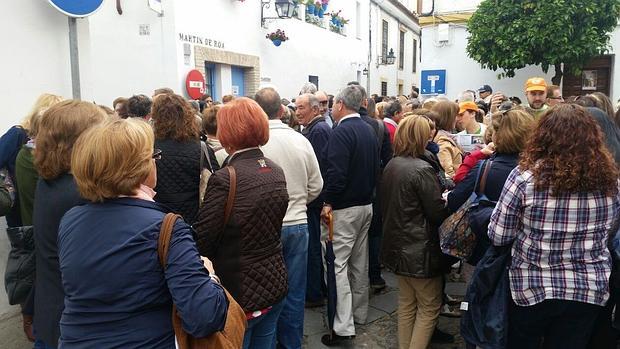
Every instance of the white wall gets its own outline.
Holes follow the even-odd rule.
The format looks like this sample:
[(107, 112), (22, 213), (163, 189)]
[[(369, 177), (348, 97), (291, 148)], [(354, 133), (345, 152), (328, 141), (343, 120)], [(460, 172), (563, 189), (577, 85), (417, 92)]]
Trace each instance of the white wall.
[[(478, 6), (482, 0), (434, 0), (435, 5), (434, 9), (436, 14), (444, 13), (463, 12), (469, 12), (474, 11)], [(423, 13), (427, 13), (431, 10), (432, 6), (433, 0), (419, 0), (423, 1), (422, 6)]]
[[(84, 86), (93, 90), (92, 99), (101, 104), (112, 106), (112, 101), (119, 96), (129, 97), (141, 93), (151, 96), (155, 88), (170, 87), (181, 93), (177, 85), (176, 74), (177, 57), (174, 30), (174, 17), (172, 5), (169, 1), (163, 1), (164, 13), (162, 17), (147, 7), (146, 1), (122, 1), (123, 15), (117, 14), (115, 1), (105, 1), (103, 7), (89, 18), (91, 38), (90, 42), (92, 79), (93, 86)], [(151, 35), (140, 35), (140, 25), (147, 25)]]
[[(612, 63), (611, 78), (611, 87), (610, 96), (614, 105), (620, 98), (620, 65), (617, 60), (618, 58), (617, 54)], [(611, 34), (610, 43), (611, 48), (609, 53), (612, 54), (620, 52), (620, 27), (617, 27), (615, 31)]]
[(422, 35), (422, 70), (446, 69), (446, 95), (451, 99), (456, 99), (459, 93), (468, 89), (476, 90), (484, 84), (490, 85), (495, 92), (502, 92), (508, 96), (516, 96), (525, 102), (524, 92), (524, 84), (528, 78), (536, 76), (544, 77), (549, 85), (554, 74), (552, 69), (545, 75), (539, 67), (530, 66), (517, 71), (514, 78), (497, 79), (497, 75), (502, 71), (495, 72), (487, 69), (481, 69), (480, 64), (467, 57), (466, 50), (468, 33), (462, 25), (451, 25), (450, 43), (439, 46), (433, 38), (436, 27), (431, 26), (423, 28)]
[(3, 82), (0, 86), (0, 94), (3, 107), (2, 117), (0, 119), (0, 132), (4, 133), (8, 128), (20, 122), (29, 110), (37, 97), (43, 93), (51, 93), (61, 95), (67, 98), (71, 98), (71, 87), (67, 17), (51, 7), (46, 1), (36, 0), (4, 1), (0, 18), (0, 42), (2, 46), (2, 55), (0, 55), (0, 75)]
[[(367, 0), (361, 0), (361, 39), (355, 38), (356, 2), (348, 0), (331, 0), (327, 12), (342, 9), (342, 15), (351, 21), (346, 27), (346, 37), (296, 19), (267, 20), (267, 29), (261, 28), (260, 19), (260, 6), (257, 1), (247, 1), (243, 2), (227, 0), (188, 0), (175, 2), (176, 33), (181, 33), (205, 37), (224, 42), (224, 51), (260, 56), (261, 77), (270, 81), (263, 84), (276, 87), (282, 96), (289, 98), (297, 95), (301, 86), (308, 81), (308, 75), (317, 75), (319, 79), (319, 88), (333, 94), (356, 78), (360, 63), (364, 64), (367, 60)], [(177, 80), (183, 81), (188, 71), (194, 68), (193, 48), (189, 65), (182, 64), (183, 42), (177, 40), (177, 53), (180, 57), (177, 72)], [(283, 29), (290, 40), (285, 42), (279, 47), (275, 47), (264, 35), (277, 29)], [(266, 10), (266, 16), (275, 17), (275, 12), (273, 2), (271, 8)], [(223, 95), (231, 91), (221, 91)]]

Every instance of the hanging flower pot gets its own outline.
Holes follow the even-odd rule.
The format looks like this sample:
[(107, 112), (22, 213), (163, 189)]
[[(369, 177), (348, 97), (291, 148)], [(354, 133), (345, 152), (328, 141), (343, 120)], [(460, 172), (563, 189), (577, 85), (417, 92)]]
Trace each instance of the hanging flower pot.
[(314, 14), (315, 16), (319, 16), (319, 13), (322, 8), (320, 7), (322, 6), (316, 6), (315, 4), (314, 10)]
[(328, 5), (329, 1), (330, 0), (321, 0), (321, 5), (324, 12), (328, 11), (327, 10)]
[(315, 5), (313, 4), (307, 4), (306, 9), (307, 14), (313, 15), (315, 10)]
[(318, 17), (320, 18), (324, 18), (324, 10), (322, 8), (319, 10)]
[(273, 44), (277, 47), (281, 45), (284, 41), (288, 40), (288, 38), (283, 30), (278, 29), (274, 32), (270, 33), (266, 35), (266, 38), (272, 41)]
[(322, 4), (322, 8), (324, 12), (327, 11), (328, 5), (329, 4)]

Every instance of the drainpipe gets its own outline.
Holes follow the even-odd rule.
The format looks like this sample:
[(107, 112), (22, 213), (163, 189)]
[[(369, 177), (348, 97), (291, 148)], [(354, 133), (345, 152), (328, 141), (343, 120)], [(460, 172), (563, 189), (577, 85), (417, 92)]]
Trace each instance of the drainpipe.
[(368, 70), (366, 78), (367, 79), (366, 86), (367, 95), (369, 96), (371, 95), (370, 84), (371, 71), (372, 55), (372, 4), (369, 0), (368, 4), (369, 8), (368, 17), (369, 15), (368, 25), (369, 23), (368, 34), (368, 39), (369, 37), (368, 43), (369, 47), (368, 48), (368, 60), (366, 69)]

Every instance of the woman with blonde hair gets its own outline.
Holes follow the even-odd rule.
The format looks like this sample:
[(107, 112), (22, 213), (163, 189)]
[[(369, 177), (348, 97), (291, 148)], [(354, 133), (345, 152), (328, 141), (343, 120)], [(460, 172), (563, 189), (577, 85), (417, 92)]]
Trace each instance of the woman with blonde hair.
[(452, 136), (452, 132), (456, 124), (456, 118), (459, 108), (457, 103), (450, 101), (440, 101), (433, 106), (431, 110), (438, 114), (437, 120), (435, 120), (436, 126), (438, 130), (434, 140), (439, 146), (439, 151), (438, 156), (442, 166), (446, 173), (446, 178), (452, 179), (463, 160), (463, 151), (457, 144)]
[[(36, 265), (34, 301), (34, 325), (37, 340), (41, 340), (46, 346), (54, 348), (58, 347), (60, 317), (64, 306), (64, 297), (58, 260), (58, 229), (61, 218), (70, 208), (85, 203), (78, 192), (71, 169), (71, 154), (75, 141), (87, 129), (109, 117), (100, 108), (92, 103), (73, 100), (68, 100), (52, 105), (42, 116), (36, 138), (37, 144), (34, 154), (34, 164), (40, 176), (35, 193), (33, 217)], [(97, 270), (95, 266), (90, 270)]]
[(383, 225), (384, 236), (382, 250), (382, 259), (387, 268), (393, 271), (397, 276), (399, 283), (398, 326), (399, 348), (424, 349), (428, 346), (437, 322), (442, 302), (442, 277), (449, 266), (445, 262), (439, 246), (438, 228), (449, 213), (443, 202), (439, 179), (436, 171), (428, 161), (424, 159), (427, 145), (432, 136), (428, 118), (420, 115), (406, 116), (400, 123), (395, 135), (394, 148), (394, 158), (389, 162), (384, 171), (384, 177), (392, 180), (382, 182), (381, 190), (385, 198), (382, 203)]
[(139, 118), (109, 120), (88, 130), (79, 138), (73, 150), (71, 168), (79, 192), (89, 203), (71, 209), (62, 219), (58, 235), (58, 254), (65, 298), (60, 327), (62, 348), (174, 348), (175, 342), (171, 318), (173, 302), (186, 330), (193, 337), (205, 337), (224, 327), (228, 305), (223, 289), (219, 284), (209, 261), (203, 262), (198, 254), (190, 226), (182, 220), (175, 221), (169, 246), (165, 270), (161, 267), (157, 252), (159, 234), (164, 217), (169, 210), (153, 200), (155, 184), (157, 180), (156, 161), (167, 155), (154, 147), (154, 136), (151, 127)]

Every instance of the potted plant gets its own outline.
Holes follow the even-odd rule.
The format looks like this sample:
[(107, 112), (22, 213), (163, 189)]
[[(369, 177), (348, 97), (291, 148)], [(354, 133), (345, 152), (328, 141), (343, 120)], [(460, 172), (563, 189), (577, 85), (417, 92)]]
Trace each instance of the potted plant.
[(276, 47), (281, 45), (281, 43), (288, 40), (290, 38), (288, 38), (283, 30), (278, 29), (274, 32), (270, 33), (266, 35), (266, 38), (272, 41), (272, 42)]
[(313, 15), (315, 10), (315, 1), (313, 0), (308, 0), (306, 3), (306, 14)]
[(329, 0), (321, 0), (322, 8), (324, 12), (327, 11), (328, 6), (329, 2)]

